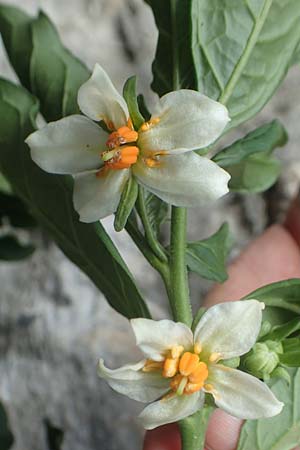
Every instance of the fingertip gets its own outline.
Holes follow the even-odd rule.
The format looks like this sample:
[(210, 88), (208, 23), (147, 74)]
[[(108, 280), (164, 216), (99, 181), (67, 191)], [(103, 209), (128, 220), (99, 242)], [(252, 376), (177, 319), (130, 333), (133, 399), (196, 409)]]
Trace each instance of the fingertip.
[(207, 429), (206, 442), (206, 450), (235, 450), (237, 446), (239, 437), (240, 430), (242, 425), (242, 421), (225, 413), (223, 410), (217, 409), (213, 413), (211, 418)]
[(147, 431), (145, 435), (144, 442), (143, 450), (181, 450), (181, 441), (179, 429), (178, 425), (173, 423), (156, 428), (150, 431)]

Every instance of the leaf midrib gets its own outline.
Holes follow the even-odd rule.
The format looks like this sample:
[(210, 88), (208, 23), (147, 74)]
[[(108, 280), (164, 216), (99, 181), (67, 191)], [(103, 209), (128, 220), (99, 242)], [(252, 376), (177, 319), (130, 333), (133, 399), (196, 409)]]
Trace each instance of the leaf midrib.
[(272, 6), (273, 0), (265, 0), (264, 5), (259, 16), (256, 21), (251, 33), (249, 36), (245, 50), (238, 61), (224, 90), (220, 96), (219, 101), (224, 104), (228, 102), (241, 75), (251, 55), (253, 49), (256, 44), (262, 28), (267, 18), (270, 7)]

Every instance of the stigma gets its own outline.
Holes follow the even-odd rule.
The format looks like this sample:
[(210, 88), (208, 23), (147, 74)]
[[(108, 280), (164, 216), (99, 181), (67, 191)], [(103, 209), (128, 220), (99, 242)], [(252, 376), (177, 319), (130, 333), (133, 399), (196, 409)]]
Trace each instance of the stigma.
[(99, 173), (101, 173), (103, 169), (112, 169), (116, 170), (127, 169), (132, 165), (136, 163), (139, 153), (139, 148), (135, 145), (138, 138), (138, 133), (134, 129), (131, 120), (129, 119), (126, 126), (123, 126), (112, 132), (106, 142), (106, 146), (108, 150), (102, 152), (101, 157), (104, 163), (104, 168), (100, 169)]

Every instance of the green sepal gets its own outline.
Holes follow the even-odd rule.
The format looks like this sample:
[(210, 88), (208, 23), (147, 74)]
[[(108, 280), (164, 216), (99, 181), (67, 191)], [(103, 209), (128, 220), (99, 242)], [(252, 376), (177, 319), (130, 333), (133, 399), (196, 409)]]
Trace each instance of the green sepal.
[(144, 118), (140, 112), (137, 98), (136, 89), (136, 76), (131, 76), (126, 82), (123, 89), (123, 96), (126, 102), (128, 107), (129, 115), (131, 119), (135, 130), (139, 130), (139, 129), (145, 121)]
[(115, 214), (114, 225), (115, 231), (119, 232), (123, 230), (127, 222), (128, 218), (131, 213), (136, 201), (138, 194), (138, 185), (134, 177), (130, 176), (123, 189), (120, 201), (117, 210)]

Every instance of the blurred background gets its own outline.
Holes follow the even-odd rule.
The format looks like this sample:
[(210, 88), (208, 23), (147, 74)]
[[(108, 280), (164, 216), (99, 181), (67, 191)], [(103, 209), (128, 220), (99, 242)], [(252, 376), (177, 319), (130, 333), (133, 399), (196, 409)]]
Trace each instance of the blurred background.
[[(37, 248), (31, 257), (20, 262), (0, 262), (0, 399), (5, 407), (15, 440), (12, 450), (116, 450), (138, 450), (142, 444), (142, 431), (136, 418), (141, 406), (111, 391), (105, 383), (97, 378), (96, 369), (98, 357), (103, 357), (109, 366), (114, 367), (139, 357), (128, 322), (108, 306), (103, 297), (92, 284), (60, 251), (51, 241), (51, 237), (38, 229), (23, 232), (21, 238), (33, 242)], [(64, 44), (91, 68), (97, 61), (104, 67), (119, 89), (130, 75), (137, 74), (139, 82), (139, 90), (145, 94), (150, 105), (156, 99), (150, 94), (151, 66), (155, 51), (157, 32), (150, 8), (141, 0), (9, 0), (7, 4), (19, 6), (33, 15), (41, 8), (47, 13), (57, 27)], [(293, 68), (273, 99), (257, 117), (226, 138), (227, 143), (272, 118), (279, 118), (287, 129), (290, 139), (287, 146), (276, 152), (283, 163), (282, 175), (276, 185), (262, 195), (229, 195), (208, 211), (189, 211), (189, 238), (193, 240), (207, 237), (216, 231), (225, 220), (229, 223), (234, 242), (230, 258), (234, 257), (249, 241), (271, 223), (281, 220), (291, 198), (297, 193), (300, 180), (300, 160), (299, 153), (300, 131), (299, 123), (300, 109), (299, 69)], [(115, 234), (110, 217), (104, 222), (142, 289), (155, 318), (162, 318), (169, 314), (162, 284), (154, 272), (136, 249), (125, 232)], [(191, 281), (194, 308), (199, 306), (211, 283), (192, 276)], [(0, 72), (2, 77), (16, 80), (1, 44), (0, 53)], [(61, 435), (59, 429), (64, 431), (62, 447), (55, 446)]]

